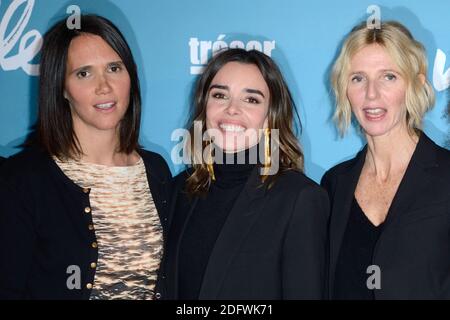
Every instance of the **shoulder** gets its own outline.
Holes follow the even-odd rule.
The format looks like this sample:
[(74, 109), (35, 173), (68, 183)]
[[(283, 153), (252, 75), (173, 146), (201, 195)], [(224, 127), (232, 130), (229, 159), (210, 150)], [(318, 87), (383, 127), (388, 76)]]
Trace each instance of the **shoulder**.
[(292, 219), (300, 218), (300, 221), (307, 224), (316, 222), (323, 226), (325, 225), (329, 215), (329, 196), (325, 189), (309, 178), (300, 171), (289, 170), (282, 173), (276, 181), (272, 188), (268, 190), (266, 194), (269, 198), (269, 207), (272, 208), (279, 214), (283, 212)]
[(321, 180), (321, 185), (328, 190), (334, 185), (336, 179), (339, 175), (346, 174), (353, 172), (353, 170), (361, 170), (365, 157), (367, 150), (367, 146), (366, 146), (356, 154), (355, 157), (337, 164), (325, 172)]
[(437, 156), (436, 158), (438, 166), (443, 168), (446, 169), (447, 174), (450, 174), (450, 150), (444, 148), (437, 145), (436, 146), (436, 152)]
[(48, 171), (52, 160), (48, 153), (36, 147), (29, 147), (4, 160), (0, 168), (0, 176), (7, 181), (18, 180), (26, 178), (35, 178), (39, 176), (43, 176), (48, 175)]
[(288, 170), (281, 173), (277, 178), (272, 188), (274, 193), (276, 192), (288, 195), (294, 197), (304, 193), (315, 194), (319, 195), (326, 194), (325, 190), (314, 181), (301, 172), (296, 170)]
[(422, 132), (420, 139), (418, 143), (415, 151), (411, 160), (414, 165), (419, 166), (423, 168), (437, 181), (443, 181), (439, 184), (442, 186), (446, 185), (450, 187), (450, 151), (440, 146), (430, 139), (426, 134)]
[(338, 175), (343, 174), (347, 172), (353, 168), (359, 157), (359, 154), (353, 158), (337, 164), (325, 172), (324, 177), (332, 178)]
[(447, 185), (450, 189), (450, 151), (432, 142), (435, 150), (436, 157), (435, 158), (435, 163), (434, 170), (428, 172), (434, 172), (434, 176), (444, 183), (440, 185), (443, 186)]
[(185, 168), (174, 177), (172, 181), (175, 189), (179, 190), (183, 189), (186, 183), (186, 181), (190, 176), (193, 172), (193, 169), (191, 168)]
[(153, 175), (158, 177), (162, 180), (169, 180), (171, 177), (171, 173), (166, 161), (160, 154), (142, 149), (141, 148), (138, 152), (140, 156), (141, 156), (143, 160), (147, 170)]

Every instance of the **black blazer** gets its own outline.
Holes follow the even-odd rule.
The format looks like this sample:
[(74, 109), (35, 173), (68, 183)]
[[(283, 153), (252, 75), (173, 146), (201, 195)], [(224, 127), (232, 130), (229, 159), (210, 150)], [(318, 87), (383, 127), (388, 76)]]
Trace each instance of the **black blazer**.
[[(418, 143), (386, 217), (383, 230), (374, 250), (373, 264), (379, 266), (381, 271), (381, 289), (375, 289), (375, 299), (450, 299), (450, 152), (438, 146), (422, 132)], [(334, 278), (338, 256), (349, 216), (355, 189), (364, 163), (367, 150), (367, 146), (353, 159), (342, 163), (329, 170), (322, 179), (322, 184), (328, 191), (332, 207), (330, 223), (330, 237), (329, 296), (333, 299), (334, 285)]]
[[(84, 209), (90, 207), (88, 189), (82, 189), (68, 178), (47, 154), (37, 149), (29, 149), (21, 152), (5, 161), (0, 170), (0, 299), (89, 299), (91, 290), (86, 285), (94, 282), (95, 268), (90, 267), (92, 262), (97, 262), (98, 249), (91, 246), (96, 240), (95, 231), (88, 227), (93, 224), (91, 215)], [(145, 165), (150, 188), (164, 231), (167, 227), (169, 185), (171, 174), (163, 158), (156, 153), (139, 151)], [(70, 275), (75, 274), (67, 267), (77, 265), (81, 272), (81, 289), (68, 289), (66, 283)]]
[(1, 157), (0, 158), (0, 166), (6, 159), (2, 157)]
[[(269, 190), (260, 184), (259, 168), (254, 168), (242, 192), (238, 197), (219, 235), (211, 254), (204, 276), (199, 295), (199, 299), (320, 299), (324, 297), (326, 231), (329, 212), (328, 198), (325, 191), (301, 173), (293, 171), (284, 172)], [(189, 201), (183, 190), (187, 174), (183, 173), (176, 177), (176, 194), (168, 240), (165, 251), (158, 290), (164, 299), (178, 299), (178, 259), (180, 244), (185, 227), (196, 205), (198, 198)]]

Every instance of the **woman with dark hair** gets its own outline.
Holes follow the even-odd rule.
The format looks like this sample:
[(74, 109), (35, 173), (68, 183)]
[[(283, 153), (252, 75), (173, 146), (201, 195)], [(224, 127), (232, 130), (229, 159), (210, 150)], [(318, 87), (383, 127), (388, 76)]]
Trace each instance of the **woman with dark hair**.
[(434, 143), (421, 129), (424, 115), (434, 104), (434, 92), (427, 78), (427, 59), (423, 45), (415, 40), (408, 29), (396, 21), (382, 22), (380, 28), (370, 28), (364, 23), (354, 28), (346, 38), (332, 70), (332, 84), (337, 100), (335, 118), (343, 135), (354, 117), (368, 143), (354, 158), (339, 164), (329, 170), (322, 179), (322, 185), (327, 189), (331, 201), (329, 295), (333, 299), (353, 299), (362, 300), (385, 299), (450, 299), (450, 152)]
[(257, 51), (231, 49), (216, 55), (208, 64), (196, 85), (190, 131), (186, 151), (192, 162), (190, 169), (176, 177), (174, 207), (171, 213), (171, 226), (157, 290), (163, 299), (322, 299), (324, 294), (326, 229), (328, 214), (328, 199), (325, 191), (303, 174), (303, 156), (293, 131), (295, 106), (281, 72), (271, 58)]
[(139, 82), (135, 63), (130, 48), (120, 31), (107, 19), (92, 15), (83, 15), (81, 19), (81, 30), (68, 30), (65, 20), (58, 22), (45, 34), (41, 57), (39, 92), (39, 113), (37, 123), (37, 143), (5, 161), (0, 170), (0, 242), (0, 298), (37, 299), (152, 299), (154, 294), (154, 287), (162, 253), (170, 172), (162, 157), (154, 153), (142, 150), (138, 143), (141, 109)]

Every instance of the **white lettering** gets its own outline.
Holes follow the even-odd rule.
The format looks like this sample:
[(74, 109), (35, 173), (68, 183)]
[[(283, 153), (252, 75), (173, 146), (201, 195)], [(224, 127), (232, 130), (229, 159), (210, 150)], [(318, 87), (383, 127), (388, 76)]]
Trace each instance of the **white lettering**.
[(73, 29), (80, 30), (81, 28), (81, 10), (79, 6), (75, 5), (70, 5), (67, 9), (66, 13), (71, 15), (67, 18), (66, 23), (66, 25), (69, 30), (75, 30)]
[(379, 6), (375, 5), (369, 5), (367, 9), (367, 14), (371, 14), (366, 21), (366, 25), (368, 29), (380, 29), (381, 27), (381, 10)]
[(450, 68), (449, 68), (444, 72), (445, 65), (446, 61), (446, 56), (445, 54), (442, 50), (438, 49), (437, 50), (434, 63), (433, 74), (433, 84), (434, 88), (438, 91), (443, 91), (450, 87)]
[(265, 41), (251, 40), (246, 43), (240, 40), (233, 39), (229, 43), (225, 40), (227, 35), (220, 33), (215, 41), (201, 41), (196, 37), (191, 37), (188, 43), (190, 50), (190, 63), (191, 61), (190, 74), (197, 75), (203, 73), (204, 68), (211, 56), (215, 56), (217, 53), (230, 48), (237, 48), (249, 50), (256, 50), (262, 52), (268, 56), (272, 56), (272, 51), (276, 48), (276, 44), (274, 40), (270, 41)]
[[(30, 19), (34, 5), (34, 0), (14, 0), (9, 6), (0, 22), (0, 65), (4, 71), (10, 71), (22, 68), (24, 72), (30, 75), (35, 76), (39, 75), (39, 65), (30, 63), (36, 56), (42, 47), (42, 35), (36, 30), (32, 30), (28, 32), (21, 37)], [(8, 28), (10, 21), (17, 10), (22, 4), (26, 4), (22, 14), (17, 23), (12, 29), (10, 33), (6, 36), (6, 31)], [(20, 38), (19, 48), (17, 54), (9, 57), (6, 57), (16, 45)]]

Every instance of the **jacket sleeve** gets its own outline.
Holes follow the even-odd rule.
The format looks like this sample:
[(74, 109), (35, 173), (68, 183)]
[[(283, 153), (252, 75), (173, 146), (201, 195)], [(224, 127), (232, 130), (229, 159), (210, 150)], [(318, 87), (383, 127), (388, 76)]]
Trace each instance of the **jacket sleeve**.
[(326, 192), (318, 186), (314, 185), (310, 185), (300, 191), (295, 204), (286, 235), (283, 249), (282, 266), (282, 271), (283, 299), (322, 299), (325, 297), (326, 265), (327, 229), (329, 214), (329, 201)]
[(35, 222), (31, 210), (28, 209), (21, 193), (6, 182), (0, 178), (0, 278), (0, 299), (22, 299), (26, 298), (26, 292), (27, 280), (31, 275), (31, 271), (33, 248), (36, 239), (35, 228)]
[(284, 242), (282, 262), (283, 286), (283, 299), (323, 299), (325, 295), (326, 256), (327, 234), (327, 229), (329, 214), (329, 207), (328, 196), (322, 188), (312, 185), (301, 190), (297, 198)]

